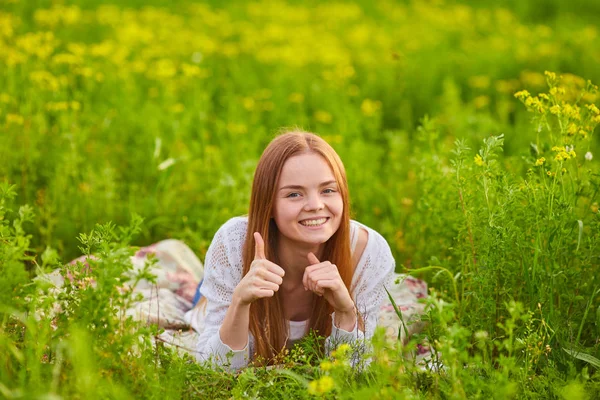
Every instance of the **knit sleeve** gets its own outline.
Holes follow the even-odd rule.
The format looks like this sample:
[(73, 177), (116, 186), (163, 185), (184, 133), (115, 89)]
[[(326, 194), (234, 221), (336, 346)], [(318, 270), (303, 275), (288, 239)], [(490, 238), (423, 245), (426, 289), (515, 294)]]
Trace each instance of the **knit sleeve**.
[(243, 277), (242, 250), (245, 238), (247, 224), (242, 218), (234, 218), (223, 225), (216, 233), (206, 255), (204, 280), (200, 290), (202, 295), (207, 301), (206, 305), (204, 326), (198, 341), (198, 361), (210, 361), (219, 365), (227, 366), (232, 370), (237, 370), (247, 365), (251, 353), (252, 339), (249, 334), (247, 346), (241, 350), (233, 350), (221, 340), (219, 330), (225, 318), (226, 313), (231, 303), (234, 290)]
[(387, 296), (385, 288), (390, 286), (393, 280), (393, 274), (395, 267), (395, 262), (387, 241), (376, 231), (367, 228), (369, 238), (362, 257), (357, 266), (352, 280), (351, 293), (358, 311), (364, 322), (364, 332), (360, 330), (357, 323), (353, 331), (349, 332), (332, 325), (332, 334), (326, 341), (326, 348), (333, 349), (338, 344), (343, 342), (347, 343), (369, 339), (373, 336), (376, 326), (379, 308)]

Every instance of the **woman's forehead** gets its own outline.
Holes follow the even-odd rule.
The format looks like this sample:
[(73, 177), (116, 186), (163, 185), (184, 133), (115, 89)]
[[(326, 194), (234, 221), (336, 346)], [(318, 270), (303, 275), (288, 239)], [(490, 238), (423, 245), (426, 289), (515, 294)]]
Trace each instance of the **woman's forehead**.
[(336, 181), (334, 174), (331, 168), (325, 158), (318, 154), (314, 153), (305, 153), (289, 158), (284, 164), (280, 175), (279, 184), (280, 187), (288, 185), (297, 185), (304, 186), (310, 184), (318, 184), (329, 181)]

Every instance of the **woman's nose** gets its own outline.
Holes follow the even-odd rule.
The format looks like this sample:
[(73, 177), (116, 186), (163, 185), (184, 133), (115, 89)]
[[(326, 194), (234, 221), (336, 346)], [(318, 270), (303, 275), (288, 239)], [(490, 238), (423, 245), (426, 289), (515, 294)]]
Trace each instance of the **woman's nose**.
[(324, 206), (321, 198), (319, 194), (312, 194), (308, 196), (307, 197), (307, 201), (304, 207), (308, 210), (318, 210), (323, 208)]

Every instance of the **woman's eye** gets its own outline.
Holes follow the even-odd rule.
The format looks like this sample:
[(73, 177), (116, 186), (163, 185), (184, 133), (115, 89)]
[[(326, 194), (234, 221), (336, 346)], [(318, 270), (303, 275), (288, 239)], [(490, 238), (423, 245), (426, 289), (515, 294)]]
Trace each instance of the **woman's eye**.
[(296, 192), (294, 192), (289, 194), (285, 197), (291, 198), (295, 198), (299, 196), (300, 196), (300, 194)]
[(334, 193), (335, 191), (334, 189), (328, 188), (329, 189), (325, 189), (323, 192), (323, 193), (330, 194), (330, 193)]

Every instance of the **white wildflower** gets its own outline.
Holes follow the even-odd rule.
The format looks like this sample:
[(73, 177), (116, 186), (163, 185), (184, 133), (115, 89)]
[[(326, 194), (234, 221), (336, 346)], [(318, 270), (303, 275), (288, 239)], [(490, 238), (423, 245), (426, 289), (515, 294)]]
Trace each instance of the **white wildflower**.
[(169, 158), (159, 164), (158, 169), (159, 170), (164, 170), (175, 164), (176, 160), (172, 158)]
[(194, 52), (192, 55), (191, 59), (193, 63), (198, 64), (202, 62), (203, 58), (203, 54), (200, 52)]
[(585, 158), (587, 161), (591, 161), (593, 159), (593, 155), (589, 150), (587, 153), (586, 151)]

